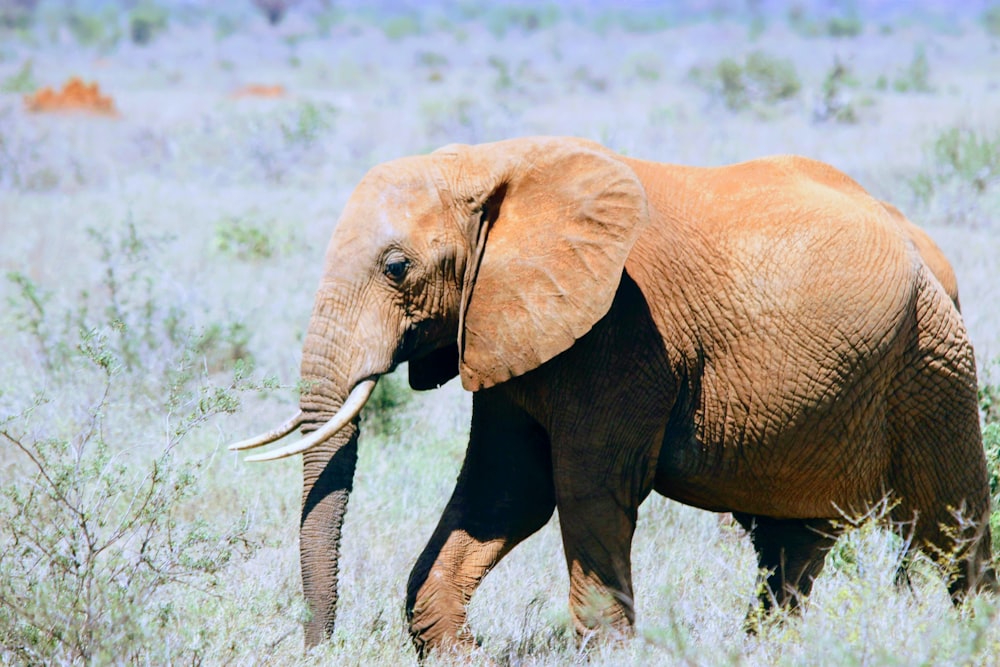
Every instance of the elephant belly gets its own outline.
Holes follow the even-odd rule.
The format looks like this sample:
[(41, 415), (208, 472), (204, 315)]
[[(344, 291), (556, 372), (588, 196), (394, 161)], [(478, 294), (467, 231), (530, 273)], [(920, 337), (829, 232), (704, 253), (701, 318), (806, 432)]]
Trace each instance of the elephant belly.
[(722, 410), (714, 422), (702, 414), (684, 425), (671, 425), (665, 434), (657, 465), (654, 487), (657, 492), (686, 504), (713, 511), (734, 511), (784, 518), (829, 518), (841, 516), (843, 512), (860, 513), (883, 498), (890, 450), (886, 441), (885, 401), (875, 398), (865, 405), (846, 400), (824, 410), (815, 406), (769, 428), (755, 427), (747, 417)]

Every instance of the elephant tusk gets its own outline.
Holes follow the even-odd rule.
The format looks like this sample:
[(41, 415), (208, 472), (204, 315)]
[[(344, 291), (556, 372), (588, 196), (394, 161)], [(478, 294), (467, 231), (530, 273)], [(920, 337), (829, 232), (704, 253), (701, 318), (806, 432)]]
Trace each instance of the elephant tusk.
[(237, 442), (228, 446), (229, 450), (234, 451), (250, 449), (271, 443), (287, 435), (297, 428), (304, 420), (304, 413), (300, 410), (293, 416), (280, 425), (260, 435)]
[(259, 462), (279, 459), (305, 452), (338, 432), (354, 419), (360, 412), (368, 400), (376, 384), (377, 379), (368, 379), (355, 386), (338, 412), (325, 424), (307, 437), (278, 449), (246, 458), (246, 462)]

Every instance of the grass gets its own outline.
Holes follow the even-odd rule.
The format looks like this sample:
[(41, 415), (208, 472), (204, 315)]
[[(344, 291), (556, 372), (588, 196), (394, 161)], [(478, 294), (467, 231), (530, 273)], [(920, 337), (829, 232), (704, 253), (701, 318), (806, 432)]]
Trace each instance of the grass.
[[(329, 234), (355, 183), (375, 163), (457, 141), (476, 142), (530, 134), (571, 134), (597, 139), (632, 156), (694, 164), (720, 164), (778, 152), (800, 153), (836, 164), (927, 229), (956, 266), (966, 321), (980, 361), (985, 442), (995, 483), (1000, 463), (994, 359), (1000, 358), (1000, 326), (995, 309), (998, 239), (996, 88), (989, 14), (972, 16), (961, 36), (915, 19), (876, 34), (892, 18), (859, 13), (839, 28), (818, 4), (794, 16), (723, 17), (687, 12), (538, 5), (391, 15), (339, 6), (321, 11), (293, 2), (275, 28), (253, 6), (208, 8), (198, 17), (162, 2), (133, 5), (167, 12), (139, 45), (128, 14), (103, 5), (42, 3), (0, 31), (0, 448), (0, 663), (416, 664), (402, 620), (406, 577), (447, 501), (463, 458), (470, 399), (454, 381), (436, 392), (412, 393), (404, 369), (382, 381), (364, 420), (358, 472), (346, 520), (340, 606), (333, 640), (303, 656), (297, 545), (301, 463), (247, 464), (223, 446), (279, 422), (296, 408), (299, 353)], [(992, 665), (1000, 654), (997, 601), (983, 596), (953, 609), (938, 572), (922, 558), (910, 568), (910, 586), (895, 585), (903, 539), (863, 521), (839, 543), (802, 614), (762, 624), (755, 636), (742, 630), (757, 580), (754, 556), (745, 535), (711, 515), (656, 497), (643, 504), (633, 550), (638, 619), (635, 637), (621, 643), (576, 643), (569, 630), (567, 582), (557, 517), (496, 567), (470, 604), (470, 624), (483, 647), (463, 664)], [(118, 118), (26, 113), (23, 94), (73, 77), (97, 82), (114, 97)], [(248, 83), (281, 85), (289, 94), (276, 98), (232, 98), (229, 93)], [(827, 112), (820, 124), (807, 100), (817, 99)], [(456, 664), (438, 655), (428, 665)]]
[(959, 224), (988, 224), (994, 215), (996, 201), (1000, 191), (997, 187), (1000, 176), (1000, 131), (972, 127), (959, 120), (955, 125), (941, 129), (935, 138), (926, 144), (925, 166), (911, 178), (910, 185), (916, 198), (929, 207), (939, 209), (946, 218)]

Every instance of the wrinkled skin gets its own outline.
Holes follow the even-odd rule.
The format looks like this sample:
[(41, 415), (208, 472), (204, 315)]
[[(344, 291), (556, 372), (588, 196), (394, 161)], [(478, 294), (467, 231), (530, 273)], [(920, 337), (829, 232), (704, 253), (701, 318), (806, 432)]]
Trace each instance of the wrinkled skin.
[(882, 202), (882, 204), (894, 219), (903, 229), (920, 254), (925, 263), (953, 302), (956, 308), (960, 310), (960, 304), (957, 281), (953, 268), (941, 250), (925, 231), (907, 219), (901, 211), (891, 203)]
[[(516, 545), (544, 525), (558, 508), (570, 581), (569, 604), (578, 632), (600, 627), (628, 631), (634, 620), (630, 549), (638, 507), (652, 491), (695, 507), (730, 512), (751, 531), (761, 567), (769, 570), (766, 604), (791, 604), (808, 592), (836, 532), (828, 520), (861, 513), (888, 495), (896, 503), (890, 517), (913, 534), (912, 545), (958, 554), (962, 566), (950, 586), (954, 597), (995, 580), (989, 564), (988, 486), (977, 411), (975, 361), (959, 312), (930, 270), (923, 232), (832, 167), (799, 157), (775, 157), (719, 168), (693, 168), (628, 159), (588, 141), (559, 138), (526, 138), (476, 146), (449, 146), (429, 155), (392, 161), (369, 171), (352, 195), (331, 240), (303, 355), (302, 375), (313, 387), (300, 401), (310, 431), (336, 411), (352, 388), (408, 360), (411, 386), (432, 389), (457, 374), (474, 399), (468, 452), (452, 497), (409, 578), (405, 611), (418, 652), (472, 642), (465, 607), (485, 574)], [(340, 532), (356, 458), (357, 432), (355, 423), (306, 453), (301, 538), (303, 584), (312, 617), (306, 628), (307, 646), (323, 640), (333, 628)]]

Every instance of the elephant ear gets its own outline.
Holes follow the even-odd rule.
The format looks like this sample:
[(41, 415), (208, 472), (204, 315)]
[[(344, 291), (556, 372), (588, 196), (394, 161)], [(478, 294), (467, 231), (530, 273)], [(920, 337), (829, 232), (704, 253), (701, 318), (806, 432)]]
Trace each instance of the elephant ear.
[(568, 139), (520, 139), (467, 148), (488, 166), (493, 164), (497, 178), (485, 194), (474, 256), (468, 264), (459, 332), (459, 368), (464, 388), (473, 391), (486, 388), (531, 371), (567, 349), (610, 310), (630, 249), (649, 219), (645, 192), (635, 173), (607, 149), (591, 142)]

